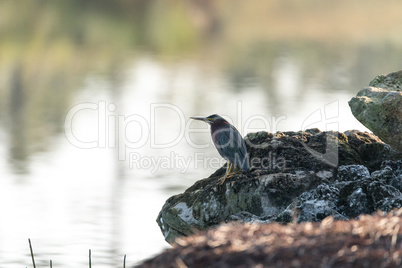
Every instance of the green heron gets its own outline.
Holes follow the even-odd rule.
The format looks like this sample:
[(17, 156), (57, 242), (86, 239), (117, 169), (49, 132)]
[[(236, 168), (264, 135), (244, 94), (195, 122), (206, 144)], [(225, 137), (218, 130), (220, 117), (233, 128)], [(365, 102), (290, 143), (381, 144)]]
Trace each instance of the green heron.
[(241, 135), (238, 130), (223, 118), (216, 114), (214, 114), (207, 117), (190, 117), (193, 119), (203, 121), (211, 125), (211, 133), (213, 142), (219, 153), (222, 157), (228, 161), (226, 172), (223, 178), (220, 179), (220, 185), (228, 178), (232, 177), (235, 174), (231, 172), (235, 166), (240, 168), (247, 173), (250, 169), (248, 156), (245, 143)]

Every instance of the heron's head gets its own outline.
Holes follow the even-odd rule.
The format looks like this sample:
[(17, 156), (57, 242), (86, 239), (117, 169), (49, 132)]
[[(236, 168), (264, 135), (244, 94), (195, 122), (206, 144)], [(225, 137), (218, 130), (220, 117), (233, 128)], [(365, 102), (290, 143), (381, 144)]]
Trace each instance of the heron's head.
[(211, 125), (216, 123), (220, 123), (227, 122), (225, 119), (220, 116), (216, 114), (214, 114), (207, 117), (190, 117), (191, 119), (203, 121)]

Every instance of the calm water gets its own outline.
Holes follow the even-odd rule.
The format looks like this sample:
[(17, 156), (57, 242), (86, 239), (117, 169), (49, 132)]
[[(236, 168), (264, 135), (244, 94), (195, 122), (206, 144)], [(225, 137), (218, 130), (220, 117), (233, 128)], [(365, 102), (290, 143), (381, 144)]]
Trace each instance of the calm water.
[[(308, 89), (308, 96), (301, 98), (295, 97), (298, 88), (308, 88), (299, 84), (297, 67), (285, 61), (275, 71), (279, 80), (275, 81), (279, 102), (275, 105), (285, 113), (274, 115), (266, 90), (255, 85), (243, 91), (234, 92), (226, 86), (227, 81), (219, 74), (209, 79), (192, 63), (177, 67), (173, 79), (170, 75), (172, 70), (156, 61), (148, 58), (133, 63), (126, 71), (119, 96), (111, 96), (107, 89), (109, 82), (103, 77), (88, 77), (84, 88), (76, 95), (69, 111), (66, 115), (66, 132), (50, 138), (50, 151), (34, 153), (26, 164), (30, 172), (23, 174), (15, 174), (7, 161), (1, 161), (0, 204), (2, 215), (0, 234), (1, 267), (20, 267), (30, 262), (27, 238), (31, 238), (38, 264), (45, 265), (51, 258), (55, 267), (85, 267), (88, 249), (92, 249), (93, 263), (97, 267), (113, 267), (127, 254), (127, 263), (134, 263), (150, 256), (168, 247), (155, 221), (157, 215), (165, 200), (172, 195), (180, 193), (197, 180), (209, 175), (223, 163), (214, 148), (210, 146), (210, 137), (203, 124), (189, 122), (190, 115), (208, 115), (215, 112), (226, 115), (245, 133), (260, 129), (277, 130), (301, 130), (303, 122), (308, 122), (307, 127), (315, 127), (344, 130), (353, 128), (364, 129), (351, 115), (347, 103), (352, 94), (346, 91), (336, 92), (326, 92), (317, 85)], [(2, 129), (1, 159), (9, 159), (7, 136)], [(338, 116), (327, 119), (325, 113)], [(320, 113), (323, 120), (316, 121)]]
[[(336, 16), (326, 18), (327, 29), (320, 27), (321, 22), (311, 29), (311, 8), (301, 6), (300, 28), (286, 19), (299, 14), (297, 10), (268, 1), (272, 16), (258, 13), (264, 8), (247, 6), (238, 8), (230, 2), (215, 6), (209, 1), (194, 1), (195, 7), (183, 3), (169, 6), (162, 1), (149, 1), (145, 4), (123, 2), (111, 9), (106, 0), (94, 8), (90, 4), (81, 7), (77, 0), (44, 6), (15, 4), (11, 1), (0, 2), (0, 57), (0, 192), (0, 267), (32, 267), (27, 238), (32, 240), (37, 267), (47, 267), (53, 260), (53, 267), (88, 267), (88, 249), (92, 250), (93, 267), (116, 267), (122, 264), (125, 253), (129, 266), (154, 255), (168, 247), (155, 220), (166, 199), (183, 191), (197, 180), (208, 176), (224, 163), (211, 143), (208, 127), (200, 122), (191, 122), (189, 116), (217, 113), (226, 117), (244, 134), (261, 130), (273, 132), (317, 127), (324, 130), (366, 129), (352, 116), (347, 101), (377, 75), (401, 69), (400, 60), (394, 55), (400, 55), (402, 48), (396, 34), (384, 30), (388, 24), (397, 25), (392, 19), (401, 17), (391, 12), (399, 2), (392, 2), (385, 25), (376, 20), (377, 31), (370, 21), (365, 21), (352, 32), (349, 18), (366, 17), (377, 9), (374, 3), (362, 10), (348, 3), (334, 13), (332, 7), (321, 6), (323, 14), (343, 14), (343, 25)], [(274, 20), (278, 27), (262, 29), (258, 17), (268, 25)], [(237, 25), (239, 9), (248, 23)]]

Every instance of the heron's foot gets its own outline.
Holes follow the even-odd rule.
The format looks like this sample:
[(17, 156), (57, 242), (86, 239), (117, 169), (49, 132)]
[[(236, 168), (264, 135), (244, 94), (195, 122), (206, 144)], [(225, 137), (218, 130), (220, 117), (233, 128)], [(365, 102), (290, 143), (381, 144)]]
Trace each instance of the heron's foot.
[(222, 177), (218, 179), (218, 183), (216, 184), (221, 185), (225, 182), (225, 181), (227, 178), (225, 175), (224, 177)]
[(226, 173), (225, 173), (224, 177), (220, 178), (218, 182), (218, 185), (222, 185), (228, 177), (229, 178), (234, 176), (232, 175), (235, 175), (234, 169), (234, 165), (233, 164), (229, 162), (227, 165)]
[(226, 175), (218, 179), (218, 185), (222, 185), (225, 181), (227, 179), (232, 177), (237, 173), (233, 172), (231, 173)]

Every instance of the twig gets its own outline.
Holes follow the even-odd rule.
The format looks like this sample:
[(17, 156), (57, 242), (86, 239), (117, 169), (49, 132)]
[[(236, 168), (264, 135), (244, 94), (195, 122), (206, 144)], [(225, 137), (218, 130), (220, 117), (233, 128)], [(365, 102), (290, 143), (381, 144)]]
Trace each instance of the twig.
[(127, 267), (125, 266), (126, 262), (126, 254), (124, 255), (123, 268)]
[(33, 267), (36, 268), (35, 259), (34, 261), (34, 256), (31, 243), (30, 239), (28, 238), (30, 250), (33, 264)]
[(89, 249), (89, 268), (91, 268), (91, 249)]

